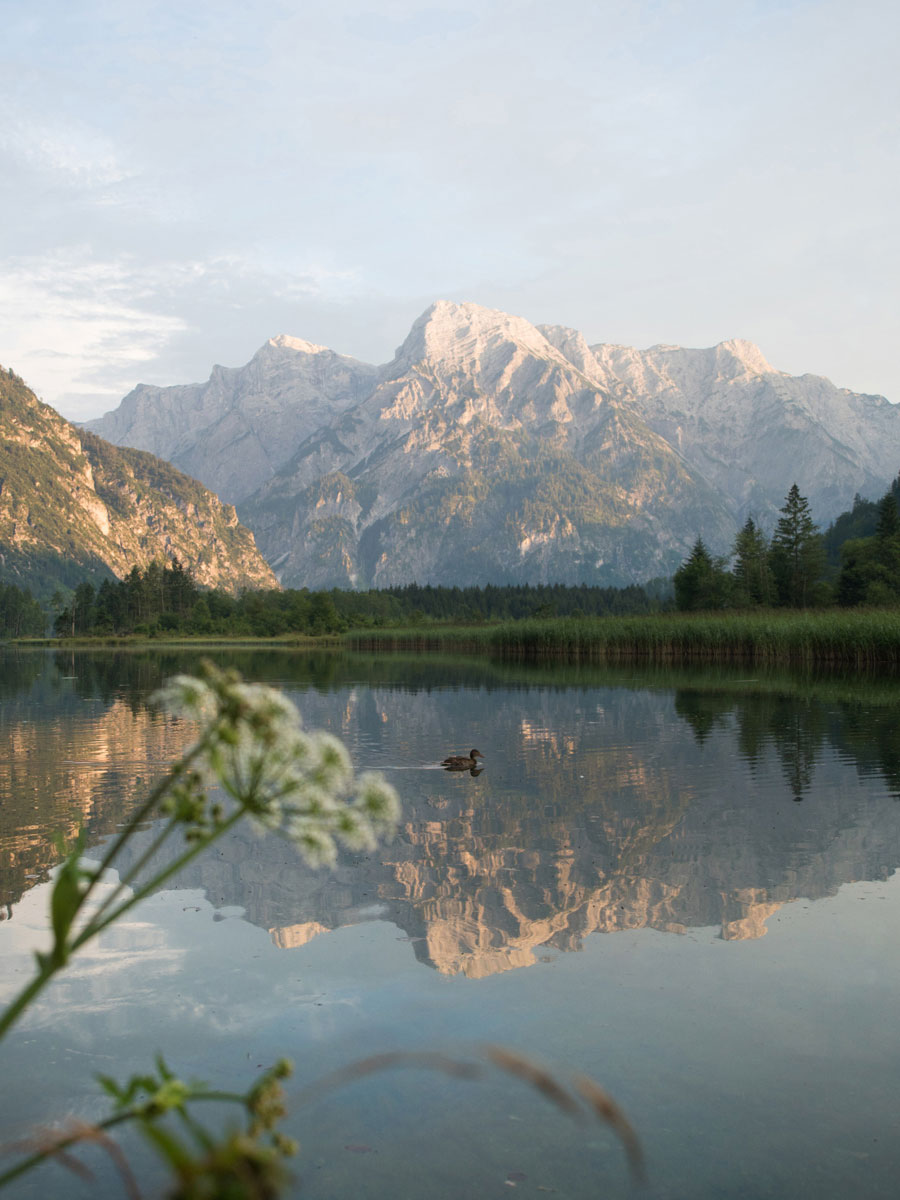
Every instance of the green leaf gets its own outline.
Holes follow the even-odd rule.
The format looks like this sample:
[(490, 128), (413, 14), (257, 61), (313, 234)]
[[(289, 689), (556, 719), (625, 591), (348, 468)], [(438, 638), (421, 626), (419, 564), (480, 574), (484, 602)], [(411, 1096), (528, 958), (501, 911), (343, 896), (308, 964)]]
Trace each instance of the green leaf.
[(54, 959), (61, 965), (67, 957), (66, 943), (69, 931), (80, 906), (82, 896), (77, 867), (74, 859), (70, 858), (62, 867), (56, 879), (51, 897), (51, 920), (54, 937)]
[(151, 1119), (141, 1118), (141, 1128), (145, 1136), (177, 1173), (189, 1168), (192, 1162), (192, 1157), (190, 1153), (173, 1134), (164, 1130)]
[(67, 938), (73, 922), (81, 906), (83, 895), (82, 881), (93, 879), (92, 873), (81, 869), (80, 862), (85, 842), (85, 830), (81, 829), (72, 847), (68, 849), (61, 835), (57, 835), (54, 840), (59, 852), (66, 857), (58, 872), (51, 895), (50, 912), (55, 943), (49, 960), (57, 967), (62, 966), (68, 958)]
[(107, 1094), (121, 1106), (127, 1102), (125, 1094), (116, 1082), (111, 1077), (101, 1074), (94, 1076), (101, 1087)]

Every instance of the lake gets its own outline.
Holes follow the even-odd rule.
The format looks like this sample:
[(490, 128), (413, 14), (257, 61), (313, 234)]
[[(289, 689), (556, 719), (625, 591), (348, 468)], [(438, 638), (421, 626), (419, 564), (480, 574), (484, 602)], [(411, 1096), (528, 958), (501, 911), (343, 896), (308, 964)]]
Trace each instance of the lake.
[[(90, 1122), (109, 1110), (92, 1076), (148, 1069), (160, 1049), (177, 1073), (236, 1091), (283, 1054), (296, 1062), (286, 1130), (301, 1141), (294, 1194), (316, 1200), (335, 1198), (615, 1197), (633, 1194), (624, 1148), (603, 1123), (572, 1120), (532, 1087), (486, 1064), (483, 1046), (496, 1043), (536, 1060), (563, 1084), (585, 1072), (620, 1104), (641, 1137), (649, 1177), (639, 1194), (654, 1197), (895, 1197), (900, 1157), (900, 691), (896, 680), (727, 668), (676, 669), (512, 666), (482, 661), (247, 650), (214, 653), (216, 661), (288, 691), (311, 726), (343, 738), (358, 768), (383, 770), (403, 798), (399, 835), (375, 854), (343, 854), (335, 872), (309, 870), (287, 843), (240, 828), (78, 957), (1, 1047), (0, 1138), (7, 1145), (72, 1114)], [(46, 944), (49, 873), (58, 859), (52, 835), (86, 829), (89, 848), (102, 845), (188, 738), (188, 730), (148, 709), (147, 698), (168, 674), (194, 670), (201, 655), (184, 651), (4, 651), (0, 664), (0, 999), (8, 1000), (29, 976), (31, 953)], [(434, 1051), (485, 1066), (476, 1082), (413, 1069), (378, 1072), (301, 1102), (305, 1086), (365, 1056), (390, 1051)], [(12, 1197), (125, 1195), (109, 1157), (97, 1147), (83, 1154), (96, 1179), (86, 1182), (59, 1164), (46, 1165), (8, 1190)], [(480, 774), (443, 772), (439, 760), (477, 745), (486, 757)], [(123, 1140), (148, 1195), (163, 1186), (141, 1145)]]

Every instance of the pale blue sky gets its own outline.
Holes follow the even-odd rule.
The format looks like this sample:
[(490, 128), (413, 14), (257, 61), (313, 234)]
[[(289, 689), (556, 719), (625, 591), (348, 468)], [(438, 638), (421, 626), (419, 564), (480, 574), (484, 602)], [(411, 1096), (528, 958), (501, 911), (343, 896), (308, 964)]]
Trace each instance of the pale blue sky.
[(207, 0), (0, 0), (0, 357), (68, 417), (87, 418), (114, 406), (136, 382), (173, 383), (207, 378), (211, 364), (240, 365), (271, 335), (288, 332), (373, 362), (387, 361), (415, 318), (434, 298), (469, 299), (543, 322), (573, 325), (594, 342), (710, 344), (734, 336), (754, 340), (780, 369), (829, 375), (839, 385), (900, 399), (896, 338), (899, 260), (897, 222), (900, 9), (894, 2), (592, 0), (444, 0), (316, 0), (312, 2)]

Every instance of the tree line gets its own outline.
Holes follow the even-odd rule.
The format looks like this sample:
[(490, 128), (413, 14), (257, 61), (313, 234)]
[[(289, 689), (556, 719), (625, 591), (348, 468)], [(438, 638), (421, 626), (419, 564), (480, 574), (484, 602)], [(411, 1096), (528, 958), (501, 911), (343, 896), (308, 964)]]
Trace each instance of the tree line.
[(79, 584), (67, 604), (58, 596), (54, 630), (58, 636), (157, 635), (170, 634), (267, 637), (294, 633), (315, 636), (344, 632), (349, 629), (430, 622), (468, 623), (525, 617), (623, 615), (655, 611), (661, 607), (661, 588), (631, 586), (622, 588), (555, 585), (518, 585), (457, 588), (412, 584), (394, 588), (366, 591), (289, 589), (245, 591), (237, 597), (217, 589), (201, 589), (183, 564), (176, 559), (169, 563), (154, 562), (142, 569), (135, 566), (123, 580), (104, 580), (97, 589), (89, 580)]
[(28, 590), (14, 585), (0, 583), (0, 638), (12, 638), (40, 636), (45, 632), (47, 621), (46, 614), (41, 606)]
[(677, 608), (686, 611), (777, 606), (793, 608), (839, 604), (843, 606), (888, 606), (900, 603), (900, 476), (878, 502), (864, 501), (857, 495), (852, 511), (841, 515), (823, 536), (814, 522), (807, 499), (801, 495), (796, 483), (791, 487), (770, 540), (751, 516), (738, 533), (730, 556), (714, 557), (699, 537), (686, 561), (677, 569), (673, 581)]

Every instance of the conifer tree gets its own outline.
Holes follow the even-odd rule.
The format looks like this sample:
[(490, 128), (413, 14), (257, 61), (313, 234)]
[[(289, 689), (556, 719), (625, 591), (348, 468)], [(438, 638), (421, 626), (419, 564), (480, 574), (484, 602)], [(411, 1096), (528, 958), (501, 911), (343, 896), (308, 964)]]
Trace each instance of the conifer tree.
[(849, 539), (841, 545), (841, 568), (837, 586), (838, 601), (842, 606), (867, 605), (895, 605), (900, 597), (900, 490), (896, 481), (875, 507), (876, 525), (874, 536)]
[(876, 535), (880, 541), (886, 541), (900, 533), (900, 511), (897, 506), (897, 501), (891, 489), (882, 498), (878, 505), (878, 511)]
[(736, 586), (736, 603), (759, 606), (770, 605), (774, 600), (775, 586), (769, 559), (769, 549), (765, 535), (752, 518), (749, 517), (737, 536), (732, 550), (735, 561), (733, 570)]
[(812, 518), (807, 498), (800, 496), (798, 485), (794, 482), (787, 496), (772, 538), (770, 553), (770, 562), (776, 586), (778, 604), (792, 607), (803, 607), (812, 601), (813, 587), (822, 574), (825, 564), (823, 540)]
[(723, 561), (712, 557), (699, 536), (689, 557), (675, 573), (673, 580), (677, 607), (685, 611), (698, 611), (724, 608), (728, 604), (731, 579), (725, 570)]

